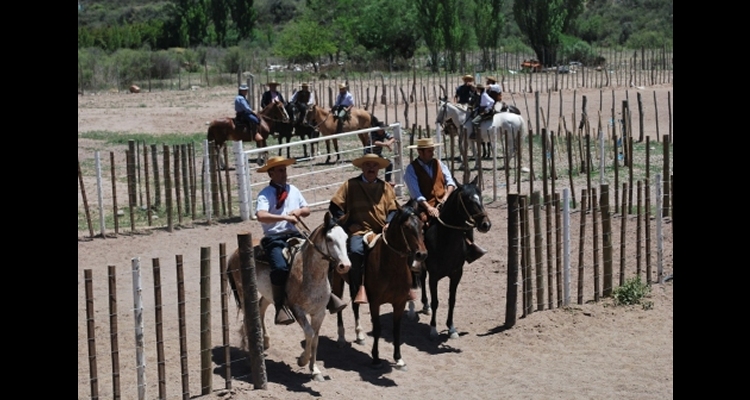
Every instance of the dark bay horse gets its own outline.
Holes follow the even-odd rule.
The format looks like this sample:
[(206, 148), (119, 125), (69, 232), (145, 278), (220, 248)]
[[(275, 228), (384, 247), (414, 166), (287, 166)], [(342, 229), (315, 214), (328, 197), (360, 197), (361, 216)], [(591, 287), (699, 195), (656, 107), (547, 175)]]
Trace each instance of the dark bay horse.
[[(256, 140), (255, 133), (250, 131), (244, 123), (238, 124), (236, 118), (227, 117), (214, 120), (209, 124), (207, 136), (207, 141), (214, 141), (220, 155), (223, 151), (223, 147), (228, 140), (248, 142), (255, 141), (257, 148), (262, 148), (267, 146), (267, 139), (274, 130), (274, 124), (279, 123), (285, 123), (289, 122), (289, 116), (283, 104), (279, 102), (271, 102), (257, 114), (260, 118), (260, 123), (257, 128), (262, 140)], [(259, 165), (262, 165), (267, 157), (259, 157), (257, 161)], [(219, 157), (220, 162), (224, 165), (223, 160)]]
[[(324, 136), (333, 135), (337, 133), (354, 131), (377, 126), (380, 124), (376, 117), (364, 109), (353, 107), (350, 114), (350, 120), (342, 122), (341, 128), (341, 132), (337, 132), (338, 128), (338, 121), (334, 120), (333, 114), (324, 108), (317, 105), (311, 105), (307, 114), (306, 119), (308, 123), (313, 126)], [(361, 133), (357, 135), (364, 147), (369, 145), (369, 133)], [(327, 155), (326, 164), (331, 162), (330, 140), (325, 140)], [(336, 154), (337, 163), (340, 159), (338, 143), (338, 139), (333, 139), (333, 143)]]
[[(316, 363), (320, 328), (328, 312), (326, 307), (331, 291), (329, 272), (331, 265), (337, 273), (347, 273), (352, 265), (348, 257), (346, 243), (348, 236), (342, 227), (334, 222), (330, 213), (326, 213), (323, 223), (312, 231), (293, 258), (285, 289), (287, 296), (286, 304), (303, 330), (305, 337), (305, 347), (297, 362), (300, 367), (308, 364), (312, 379), (323, 382), (324, 378)], [(266, 310), (273, 302), (270, 268), (266, 259), (258, 256), (262, 251), (259, 246), (255, 246), (256, 283), (259, 294), (259, 310), (265, 350), (270, 347), (270, 339), (264, 317)], [(244, 298), (240, 268), (240, 256), (237, 248), (228, 260), (227, 276), (239, 308), (243, 309)], [(242, 347), (247, 348), (243, 323), (240, 331), (242, 335)]]
[[(297, 136), (302, 140), (315, 138), (319, 136), (320, 132), (306, 122), (306, 115), (302, 115), (303, 111), (298, 108), (296, 104), (290, 102), (285, 107), (287, 113), (290, 119), (289, 123), (279, 123), (274, 127), (279, 134), (278, 139), (278, 144), (282, 144), (283, 142), (290, 143), (293, 136)], [(315, 156), (315, 144), (310, 144), (310, 151), (309, 158)], [(308, 154), (307, 145), (303, 145), (304, 158), (308, 158)], [(286, 147), (286, 158), (291, 158), (290, 153), (290, 148)], [(279, 149), (278, 155), (282, 156), (282, 149)]]
[[(458, 334), (454, 325), (453, 318), (457, 288), (462, 277), (467, 244), (464, 238), (464, 231), (476, 228), (479, 232), (486, 233), (492, 226), (483, 204), (481, 191), (477, 185), (478, 175), (468, 184), (462, 185), (457, 183), (458, 187), (451, 193), (441, 208), (439, 217), (431, 220), (424, 236), (429, 255), (425, 261), (426, 271), (422, 271), (420, 278), (422, 290), (421, 300), (423, 305), (422, 311), (426, 314), (432, 313), (430, 335), (434, 340), (438, 335), (436, 324), (436, 315), (439, 304), (438, 297), (438, 281), (447, 276), (450, 280), (449, 288), (448, 313), (446, 322), (449, 332), (450, 338), (457, 338)], [(431, 303), (427, 304), (426, 280), (429, 276)], [(413, 311), (413, 304), (410, 304), (409, 318), (415, 318)]]
[[(390, 303), (393, 308), (393, 341), (394, 351), (393, 356), (397, 369), (406, 370), (406, 364), (400, 353), (401, 335), (401, 322), (405, 307), (410, 298), (410, 291), (413, 282), (412, 273), (418, 272), (427, 256), (427, 250), (424, 243), (424, 226), (416, 211), (417, 201), (411, 200), (399, 208), (386, 229), (382, 234), (369, 241), (370, 245), (366, 252), (364, 283), (369, 305), (373, 330), (373, 343), (371, 353), (373, 369), (382, 367), (382, 361), (379, 356), (378, 343), (381, 335), (380, 308), (382, 304)], [(333, 292), (341, 297), (345, 281), (350, 282), (349, 274), (333, 274)], [(359, 318), (359, 304), (351, 302), (354, 313), (358, 344), (364, 344), (364, 335), (361, 330)], [(337, 314), (338, 334), (338, 343), (343, 346), (346, 342), (342, 315), (341, 311)], [(353, 287), (350, 283), (350, 295), (353, 300), (359, 287)]]

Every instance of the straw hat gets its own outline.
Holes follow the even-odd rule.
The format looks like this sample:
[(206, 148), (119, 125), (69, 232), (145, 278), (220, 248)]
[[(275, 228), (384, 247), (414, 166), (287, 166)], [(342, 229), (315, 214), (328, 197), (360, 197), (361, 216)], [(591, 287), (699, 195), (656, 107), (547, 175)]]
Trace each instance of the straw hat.
[(275, 85), (277, 86), (281, 84), (280, 83), (274, 80), (269, 81), (266, 85), (268, 86)]
[(309, 87), (308, 83), (302, 83), (301, 86), (302, 89), (308, 89)]
[(437, 146), (441, 146), (443, 144), (441, 143), (435, 143), (433, 138), (419, 138), (421, 139), (417, 139), (417, 141), (415, 145), (411, 145), (406, 148), (411, 149), (422, 149), (433, 148)]
[(287, 166), (295, 163), (297, 161), (294, 159), (288, 159), (284, 157), (280, 156), (275, 156), (268, 159), (265, 165), (257, 169), (258, 172), (267, 172), (268, 170), (277, 166)]
[(356, 159), (352, 160), (352, 164), (360, 169), (365, 162), (376, 162), (380, 169), (384, 168), (388, 166), (390, 161), (375, 154), (368, 153), (363, 156)]
[(485, 87), (482, 83), (478, 83), (475, 87), (477, 88), (475, 89), (485, 89)]
[(346, 84), (342, 83), (341, 82), (338, 86), (339, 89), (342, 90), (340, 89), (345, 89), (347, 88)]
[(466, 82), (473, 81), (474, 79), (472, 75), (468, 74), (462, 77), (463, 81)]
[(486, 78), (487, 82), (492, 84), (493, 83), (497, 83), (497, 79), (493, 76), (487, 76)]
[(243, 84), (239, 86), (238, 90), (241, 91), (247, 91), (249, 89), (247, 85)]

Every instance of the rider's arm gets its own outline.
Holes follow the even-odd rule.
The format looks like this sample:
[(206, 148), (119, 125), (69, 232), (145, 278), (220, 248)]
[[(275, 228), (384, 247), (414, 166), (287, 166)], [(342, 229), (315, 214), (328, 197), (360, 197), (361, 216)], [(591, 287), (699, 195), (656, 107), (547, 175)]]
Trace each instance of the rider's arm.
[(422, 202), (426, 200), (424, 196), (420, 193), (418, 181), (413, 165), (409, 164), (406, 169), (404, 176), (404, 183), (407, 187), (410, 197), (418, 201), (418, 202)]

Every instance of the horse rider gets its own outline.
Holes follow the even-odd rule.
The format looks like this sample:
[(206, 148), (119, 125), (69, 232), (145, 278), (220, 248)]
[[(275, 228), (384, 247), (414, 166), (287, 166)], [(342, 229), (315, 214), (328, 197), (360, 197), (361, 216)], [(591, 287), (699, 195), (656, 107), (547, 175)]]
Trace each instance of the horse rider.
[[(435, 147), (443, 144), (434, 142), (432, 138), (420, 138), (415, 145), (408, 146), (409, 149), (417, 149), (418, 156), (405, 169), (404, 182), (407, 187), (410, 197), (418, 202), (422, 218), (425, 222), (425, 229), (439, 217), (442, 206), (457, 186), (447, 165), (439, 159), (434, 158)], [(473, 236), (473, 229), (464, 230), (467, 245), (465, 257), (467, 262), (471, 263), (484, 255), (487, 251), (475, 243)]]
[(386, 167), (390, 161), (371, 153), (352, 160), (352, 164), (362, 170), (361, 174), (344, 182), (331, 199), (328, 209), (350, 236), (348, 243), (348, 252), (352, 265), (350, 275), (350, 287), (360, 287), (353, 303), (362, 304), (367, 304), (367, 298), (364, 286), (364, 279), (366, 246), (363, 237), (372, 233), (379, 234), (387, 229), (388, 224), (398, 210), (398, 204), (394, 189), (389, 184), (378, 178), (379, 170)]
[[(385, 169), (385, 181), (392, 186), (396, 185), (392, 181), (392, 176), (393, 164), (391, 160), (383, 156), (383, 149), (384, 147), (391, 151), (393, 151), (391, 147), (395, 142), (395, 138), (390, 132), (384, 129), (369, 132), (371, 146), (367, 146), (364, 150), (365, 154), (372, 153), (388, 160), (388, 164)], [(385, 123), (379, 121), (378, 125), (382, 128), (385, 128)]]
[(306, 114), (309, 106), (313, 104), (312, 98), (308, 83), (302, 83), (300, 89), (294, 92), (290, 99), (290, 103), (295, 105), (299, 111), (299, 115), (296, 119), (295, 124), (298, 125), (303, 123)]
[(260, 106), (262, 110), (264, 108), (273, 101), (277, 101), (283, 103), (281, 104), (286, 105), (283, 95), (277, 90), (280, 84), (276, 80), (272, 80), (267, 83), (269, 89), (262, 94)]
[(264, 140), (257, 129), (257, 128), (260, 123), (260, 119), (251, 108), (247, 100), (248, 86), (243, 84), (238, 89), (238, 94), (235, 98), (234, 106), (236, 113), (237, 120), (245, 121), (248, 125), (248, 132), (255, 132), (255, 140), (258, 141)]
[(495, 103), (495, 101), (485, 89), (485, 86), (480, 83), (476, 87), (477, 91), (480, 95), (479, 105), (474, 111), (472, 115), (473, 117), (472, 121), (473, 129), (469, 138), (474, 139), (476, 134), (479, 130), (479, 125), (482, 120), (490, 118), (494, 113), (493, 107)]
[(467, 74), (462, 77), (464, 83), (456, 87), (454, 98), (454, 102), (460, 104), (468, 106), (474, 93), (474, 89), (473, 84), (474, 79), (472, 75)]
[(347, 89), (346, 84), (342, 83), (339, 86), (339, 93), (336, 98), (335, 102), (333, 106), (332, 111), (334, 118), (340, 119), (348, 119), (347, 116), (349, 115), (354, 104), (354, 100), (353, 96)]
[[(266, 164), (256, 171), (261, 172), (266, 172), (270, 178), (269, 185), (262, 189), (258, 195), (257, 200), (256, 216), (262, 227), (264, 235), (260, 243), (269, 260), (273, 299), (276, 308), (275, 325), (287, 325), (295, 322), (293, 314), (283, 305), (286, 297), (285, 286), (289, 272), (290, 266), (283, 254), (283, 250), (288, 247), (290, 238), (303, 238), (296, 225), (300, 218), (310, 216), (310, 210), (304, 197), (297, 187), (287, 182), (287, 167), (297, 161), (278, 156), (269, 158)], [(327, 307), (330, 313), (337, 313), (347, 305), (331, 292)]]

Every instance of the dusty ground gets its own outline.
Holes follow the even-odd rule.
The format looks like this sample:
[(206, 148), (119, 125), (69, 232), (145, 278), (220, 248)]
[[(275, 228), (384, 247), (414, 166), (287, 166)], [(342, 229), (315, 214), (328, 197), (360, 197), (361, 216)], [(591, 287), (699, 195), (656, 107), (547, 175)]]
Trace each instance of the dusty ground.
[[(183, 389), (179, 339), (176, 255), (183, 257), (186, 306), (188, 388), (191, 398), (200, 395), (199, 272), (201, 247), (211, 248), (212, 393), (201, 398), (258, 398), (287, 400), (316, 398), (369, 400), (413, 396), (432, 399), (547, 398), (577, 399), (582, 398), (661, 399), (674, 397), (673, 280), (653, 285), (647, 306), (614, 307), (610, 298), (594, 302), (592, 231), (584, 248), (585, 281), (583, 305), (576, 305), (579, 213), (573, 214), (572, 285), (570, 307), (547, 309), (521, 318), (520, 286), (517, 323), (505, 330), (507, 271), (507, 208), (499, 203), (486, 205), (494, 224), (490, 232), (476, 237), (491, 251), (485, 257), (467, 266), (459, 288), (455, 319), (461, 338), (448, 340), (446, 327), (448, 280), (440, 281), (439, 340), (429, 340), (429, 317), (421, 314), (419, 321), (404, 321), (402, 353), (409, 370), (403, 371), (390, 366), (375, 371), (369, 367), (371, 336), (364, 346), (353, 344), (343, 349), (336, 346), (336, 318), (328, 316), (321, 330), (319, 365), (326, 377), (326, 382), (310, 382), (306, 368), (296, 365), (303, 337), (298, 325), (279, 327), (271, 325), (272, 346), (265, 354), (268, 390), (254, 390), (245, 353), (240, 351), (236, 308), (231, 298), (228, 311), (232, 354), (232, 390), (224, 391), (219, 270), (220, 243), (226, 243), (228, 251), (235, 249), (238, 233), (250, 232), (257, 239), (262, 232), (257, 221), (197, 225), (171, 232), (159, 230), (104, 239), (78, 240), (78, 399), (90, 398), (90, 391), (84, 270), (92, 269), (99, 398), (112, 398), (112, 382), (119, 382), (123, 399), (137, 399), (136, 354), (134, 343), (132, 260), (137, 257), (141, 265), (144, 308), (146, 375), (146, 398), (158, 397), (153, 265), (157, 258), (161, 268), (167, 398), (180, 398)], [(205, 121), (231, 114), (232, 87), (132, 95), (122, 93), (79, 96), (78, 133), (95, 130), (136, 133), (188, 133), (205, 131)], [(116, 266), (117, 332), (120, 375), (116, 381), (112, 377), (107, 268)], [(672, 91), (672, 86), (643, 89), (651, 111), (644, 120), (647, 135), (656, 136), (656, 118), (653, 112), (653, 92), (659, 99), (659, 135), (668, 133), (667, 93)], [(636, 275), (636, 221), (628, 217), (626, 241), (626, 278)], [(392, 364), (391, 306), (382, 307), (383, 336), (380, 343), (381, 356)], [(673, 275), (672, 224), (664, 224), (664, 274)], [(93, 158), (93, 150), (110, 150), (96, 141), (79, 138), (78, 158)], [(619, 268), (621, 218), (613, 218), (615, 269)], [(589, 95), (589, 113), (598, 109), (599, 90), (577, 91)], [(344, 313), (348, 341), (354, 338), (353, 316), (348, 308)], [(652, 234), (650, 259), (656, 275), (656, 240)], [(322, 221), (322, 210), (316, 209), (308, 220), (308, 226)], [(370, 331), (369, 313), (361, 308), (364, 330)], [(611, 108), (611, 89), (604, 93), (603, 110)], [(625, 96), (625, 89), (614, 90), (617, 105)], [(573, 106), (566, 103), (562, 115), (570, 115)], [(381, 107), (374, 111), (379, 118), (385, 116)], [(550, 109), (558, 110), (554, 94)], [(589, 230), (593, 220), (590, 215), (586, 218)], [(513, 96), (523, 106), (520, 93)], [(351, 176), (351, 169), (340, 172)], [(265, 319), (272, 322), (271, 312)]]

